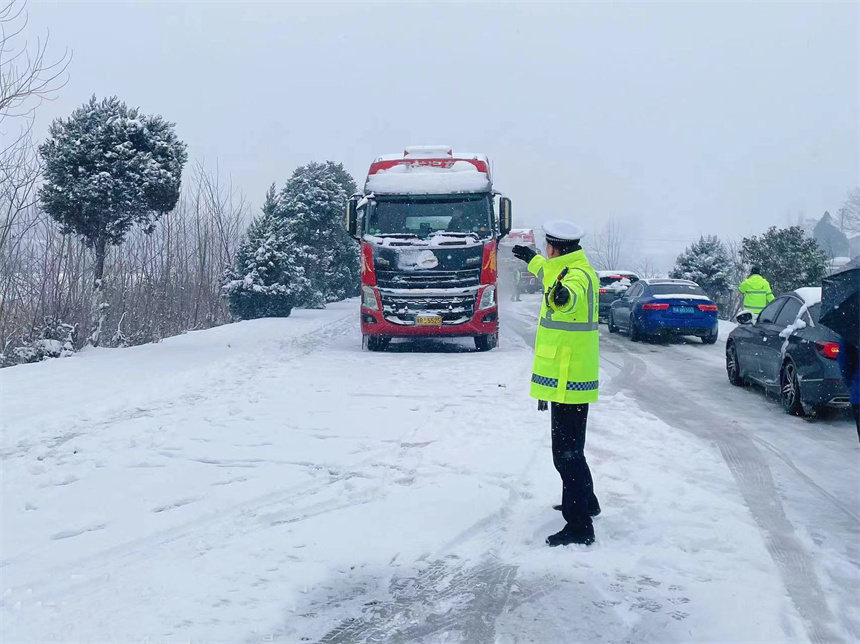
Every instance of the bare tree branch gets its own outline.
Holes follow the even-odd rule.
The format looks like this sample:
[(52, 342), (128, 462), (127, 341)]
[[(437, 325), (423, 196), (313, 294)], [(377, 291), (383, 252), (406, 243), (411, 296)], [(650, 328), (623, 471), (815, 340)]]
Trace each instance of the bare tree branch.
[(26, 0), (6, 0), (0, 7), (0, 125), (6, 117), (30, 115), (44, 100), (52, 100), (56, 92), (68, 82), (67, 71), (72, 59), (71, 53), (67, 48), (60, 57), (54, 60), (48, 58), (50, 34), (38, 39), (32, 47), (26, 40), (19, 44), (18, 39), (27, 26)]

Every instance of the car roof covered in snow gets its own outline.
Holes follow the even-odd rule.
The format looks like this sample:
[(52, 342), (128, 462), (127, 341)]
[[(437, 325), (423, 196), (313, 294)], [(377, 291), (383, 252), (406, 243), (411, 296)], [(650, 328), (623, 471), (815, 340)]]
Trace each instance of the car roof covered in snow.
[(695, 282), (688, 280), (681, 279), (661, 278), (650, 278), (642, 280), (644, 283), (649, 285), (668, 284), (668, 285), (675, 284), (695, 285), (698, 286)]
[(803, 287), (791, 292), (802, 299), (806, 306), (810, 307), (821, 302), (822, 296), (822, 287)]

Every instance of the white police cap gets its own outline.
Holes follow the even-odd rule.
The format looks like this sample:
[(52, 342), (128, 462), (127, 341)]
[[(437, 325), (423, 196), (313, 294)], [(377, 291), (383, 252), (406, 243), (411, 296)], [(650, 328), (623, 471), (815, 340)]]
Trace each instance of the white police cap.
[(548, 239), (556, 239), (562, 241), (577, 241), (581, 239), (585, 236), (585, 231), (579, 226), (571, 222), (563, 220), (553, 220), (542, 225), (542, 229)]

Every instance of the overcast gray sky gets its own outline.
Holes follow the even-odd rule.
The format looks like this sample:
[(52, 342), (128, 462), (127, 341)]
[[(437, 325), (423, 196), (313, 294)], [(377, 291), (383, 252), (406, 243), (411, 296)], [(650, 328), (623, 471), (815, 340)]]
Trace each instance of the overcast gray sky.
[(414, 144), (442, 144), (491, 155), (497, 187), (513, 199), (518, 224), (567, 216), (592, 229), (612, 214), (625, 222), (637, 247), (661, 254), (677, 251), (701, 233), (740, 236), (787, 223), (801, 212), (811, 217), (839, 208), (848, 190), (860, 183), (860, 3), (433, 4), (161, 2), (31, 2), (29, 33), (34, 36), (50, 28), (54, 47), (67, 46), (74, 50), (70, 81), (57, 100), (40, 108), (39, 133), (43, 135), (51, 118), (67, 115), (91, 95), (112, 95), (176, 122), (192, 158), (218, 163), (257, 205), (272, 180), (282, 185), (296, 166), (312, 160), (341, 160), (361, 184), (372, 157)]

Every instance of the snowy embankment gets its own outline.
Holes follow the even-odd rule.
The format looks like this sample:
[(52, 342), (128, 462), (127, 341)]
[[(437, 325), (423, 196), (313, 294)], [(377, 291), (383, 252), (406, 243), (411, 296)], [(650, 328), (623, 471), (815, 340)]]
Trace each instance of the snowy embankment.
[(538, 412), (527, 395), (533, 327), (529, 302), (506, 313), (501, 350), (473, 353), (467, 342), (433, 343), (413, 353), (396, 343), (388, 353), (361, 353), (355, 301), (318, 311), (296, 311), (291, 318), (239, 323), (132, 349), (91, 351), (72, 358), (2, 371), (2, 636), (5, 641), (261, 641), (545, 641), (807, 641), (806, 633), (758, 528), (715, 446), (667, 424), (611, 385), (619, 372), (609, 363), (602, 375), (606, 396), (591, 412), (588, 450), (604, 512), (596, 521), (597, 543), (591, 548), (546, 549), (543, 538), (561, 527), (561, 517), (550, 508), (561, 492), (549, 451), (549, 416)]

